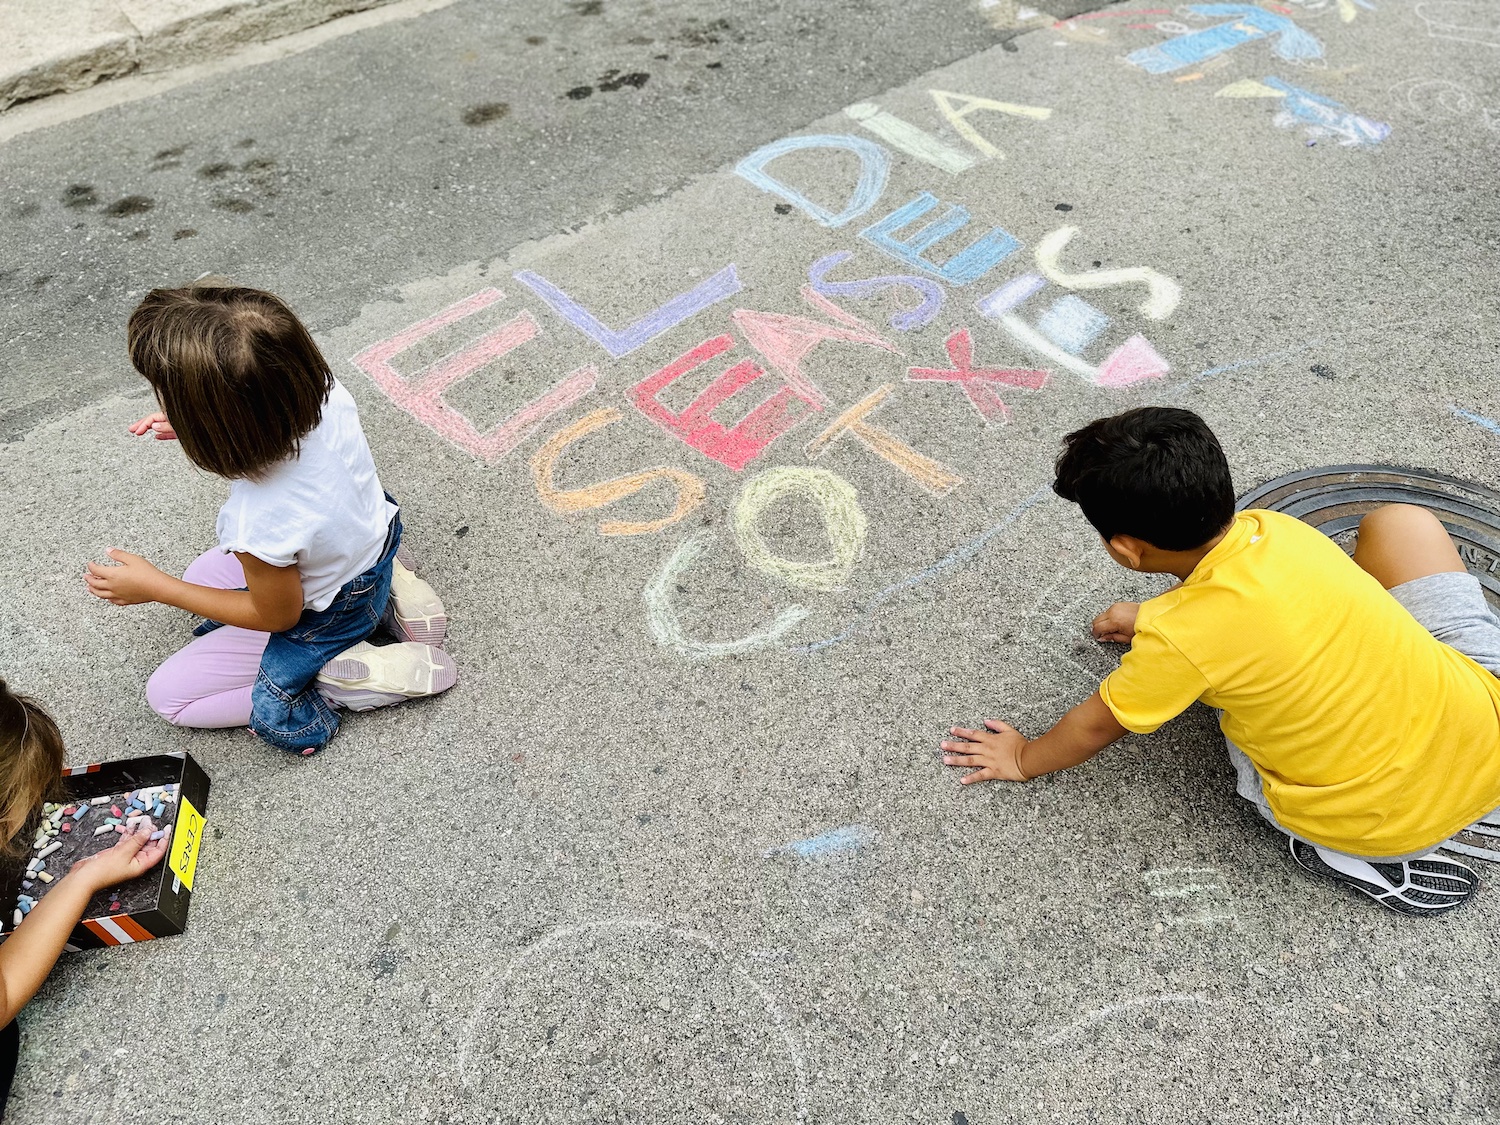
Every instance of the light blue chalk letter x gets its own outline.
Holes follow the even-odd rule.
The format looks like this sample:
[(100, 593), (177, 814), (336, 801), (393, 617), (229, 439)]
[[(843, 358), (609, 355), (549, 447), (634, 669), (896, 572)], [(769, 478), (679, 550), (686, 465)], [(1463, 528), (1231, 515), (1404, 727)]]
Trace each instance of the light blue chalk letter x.
[(1167, 73), (1199, 64), (1248, 42), (1275, 36), (1274, 50), (1278, 57), (1291, 62), (1303, 62), (1323, 57), (1323, 46), (1317, 38), (1301, 29), (1289, 18), (1251, 4), (1211, 3), (1188, 5), (1189, 12), (1205, 17), (1226, 17), (1234, 21), (1183, 35), (1131, 53), (1126, 60), (1154, 74)]
[(1021, 243), (1002, 228), (994, 228), (940, 265), (928, 260), (924, 255), (934, 244), (968, 224), (970, 216), (966, 208), (951, 204), (942, 216), (927, 223), (905, 240), (896, 239), (895, 234), (940, 205), (938, 199), (930, 193), (924, 193), (860, 232), (860, 238), (910, 266), (935, 275), (956, 286), (966, 285), (980, 277), (1020, 248)]

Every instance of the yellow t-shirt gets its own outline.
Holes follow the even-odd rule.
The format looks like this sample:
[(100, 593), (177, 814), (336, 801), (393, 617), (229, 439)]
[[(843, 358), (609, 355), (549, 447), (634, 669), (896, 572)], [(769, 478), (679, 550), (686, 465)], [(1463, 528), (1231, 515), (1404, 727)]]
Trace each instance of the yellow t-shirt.
[(1265, 510), (1239, 513), (1226, 537), (1208, 553), (1182, 585), (1141, 605), (1132, 647), (1099, 691), (1122, 726), (1139, 733), (1151, 732), (1198, 700), (1222, 710), (1222, 732), (1257, 765), (1271, 809), (1282, 826), (1307, 839), (1353, 855), (1396, 856), (1431, 847), (1500, 805), (1500, 681), (1474, 661), (1436, 639), (1330, 539), (1294, 518)]

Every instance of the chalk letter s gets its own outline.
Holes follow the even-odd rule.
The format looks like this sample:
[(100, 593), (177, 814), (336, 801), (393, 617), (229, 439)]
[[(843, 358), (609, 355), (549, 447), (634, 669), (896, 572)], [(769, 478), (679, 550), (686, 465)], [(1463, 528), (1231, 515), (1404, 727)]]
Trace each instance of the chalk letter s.
[(633, 522), (609, 520), (600, 522), (599, 533), (605, 536), (627, 536), (654, 532), (676, 523), (702, 503), (706, 495), (702, 479), (682, 469), (660, 466), (581, 488), (559, 491), (554, 484), (554, 469), (559, 456), (569, 445), (596, 430), (622, 420), (621, 412), (613, 407), (594, 411), (554, 434), (532, 458), (531, 467), (540, 498), (547, 507), (559, 513), (569, 513), (603, 507), (639, 492), (656, 479), (673, 481), (678, 489), (674, 510), (657, 520)]
[(914, 308), (898, 310), (889, 317), (889, 325), (899, 331), (908, 331), (931, 322), (941, 309), (945, 295), (942, 286), (930, 279), (913, 275), (890, 275), (845, 282), (826, 281), (827, 274), (854, 256), (852, 251), (844, 250), (824, 256), (813, 263), (808, 270), (809, 281), (817, 293), (827, 297), (841, 296), (862, 299), (874, 297), (887, 289), (911, 288), (921, 299)]
[[(888, 174), (889, 156), (881, 146), (862, 138), (846, 135), (811, 135), (785, 138), (762, 147), (741, 160), (735, 170), (738, 175), (765, 191), (778, 195), (795, 205), (822, 225), (829, 227), (842, 226), (863, 214), (873, 206), (883, 192)], [(855, 190), (842, 211), (835, 214), (810, 200), (800, 192), (769, 175), (764, 167), (779, 156), (806, 149), (843, 149), (853, 152), (860, 159), (861, 171)]]

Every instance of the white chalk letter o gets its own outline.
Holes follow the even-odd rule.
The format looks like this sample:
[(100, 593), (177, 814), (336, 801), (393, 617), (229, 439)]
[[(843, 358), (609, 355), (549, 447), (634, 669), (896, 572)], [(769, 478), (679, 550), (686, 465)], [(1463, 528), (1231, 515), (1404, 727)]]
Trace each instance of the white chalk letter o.
[[(785, 466), (769, 469), (747, 482), (739, 494), (733, 513), (734, 533), (747, 562), (759, 571), (802, 589), (830, 591), (842, 588), (862, 551), (869, 524), (858, 502), (856, 490), (845, 479), (827, 469)], [(756, 526), (761, 516), (780, 499), (795, 495), (805, 496), (819, 508), (832, 551), (828, 558), (807, 562), (787, 559), (773, 552)]]

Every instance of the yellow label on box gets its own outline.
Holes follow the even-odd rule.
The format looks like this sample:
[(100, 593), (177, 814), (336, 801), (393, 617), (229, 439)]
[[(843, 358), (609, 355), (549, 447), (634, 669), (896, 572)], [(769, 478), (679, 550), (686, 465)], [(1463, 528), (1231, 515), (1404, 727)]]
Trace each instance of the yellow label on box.
[(167, 859), (169, 867), (181, 880), (186, 887), (191, 890), (204, 832), (206, 828), (206, 820), (184, 796), (179, 796), (179, 810), (174, 835)]

